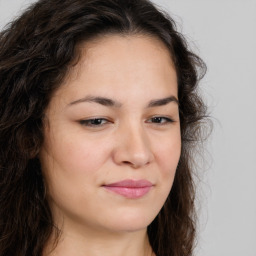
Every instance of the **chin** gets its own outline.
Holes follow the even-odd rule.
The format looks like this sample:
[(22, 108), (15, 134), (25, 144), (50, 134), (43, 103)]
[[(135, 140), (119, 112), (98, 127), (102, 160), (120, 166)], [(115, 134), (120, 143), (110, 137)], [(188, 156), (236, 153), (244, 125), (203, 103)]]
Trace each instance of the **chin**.
[(118, 231), (123, 231), (130, 232), (137, 231), (145, 229), (149, 226), (156, 216), (158, 212), (157, 213), (153, 212), (148, 212), (142, 211), (144, 212), (136, 211), (126, 211), (125, 213), (116, 215), (111, 217), (108, 223), (110, 229)]

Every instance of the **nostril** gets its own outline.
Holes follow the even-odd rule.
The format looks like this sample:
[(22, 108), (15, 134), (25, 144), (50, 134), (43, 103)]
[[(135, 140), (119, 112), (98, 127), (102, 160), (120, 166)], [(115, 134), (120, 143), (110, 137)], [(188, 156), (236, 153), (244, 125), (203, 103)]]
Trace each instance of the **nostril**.
[(145, 159), (146, 160), (142, 160), (126, 161), (122, 161), (123, 164), (128, 165), (134, 168), (138, 168), (149, 164), (150, 161), (149, 161)]
[(131, 166), (135, 168), (137, 168), (141, 165), (140, 164), (131, 162), (129, 161), (123, 161), (123, 164)]

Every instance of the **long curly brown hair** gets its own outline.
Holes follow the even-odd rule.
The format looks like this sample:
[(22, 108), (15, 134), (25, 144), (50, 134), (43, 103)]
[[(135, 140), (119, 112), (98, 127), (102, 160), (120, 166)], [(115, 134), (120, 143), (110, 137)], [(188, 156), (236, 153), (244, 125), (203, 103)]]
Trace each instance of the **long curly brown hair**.
[(165, 13), (159, 10), (150, 2), (146, 0), (41, 0), (31, 6), (19, 17), (5, 28), (0, 35), (0, 192), (0, 256), (41, 256), (46, 243), (53, 232), (58, 232), (54, 226), (50, 209), (44, 194), (44, 185), (39, 161), (37, 156), (44, 139), (43, 128), (43, 116), (52, 94), (61, 84), (69, 68), (79, 55), (77, 48), (78, 44), (106, 34), (143, 34), (152, 36), (161, 40), (169, 50), (176, 68), (178, 80), (178, 92), (182, 142), (182, 151), (173, 186), (166, 202), (158, 215), (148, 228), (148, 234), (151, 245), (155, 253), (159, 256), (188, 256), (192, 255), (195, 239), (195, 223), (196, 219), (194, 206), (195, 188), (193, 181), (192, 164), (194, 147), (201, 139), (201, 132), (202, 122), (206, 116), (206, 107), (198, 93), (197, 85), (205, 70), (205, 65), (198, 56), (191, 52), (183, 36), (179, 33), (173, 20)]

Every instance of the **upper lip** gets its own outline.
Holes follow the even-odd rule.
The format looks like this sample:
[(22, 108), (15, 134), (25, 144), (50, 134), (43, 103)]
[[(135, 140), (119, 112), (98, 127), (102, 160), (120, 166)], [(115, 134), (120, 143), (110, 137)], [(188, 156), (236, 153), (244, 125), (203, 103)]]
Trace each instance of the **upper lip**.
[(122, 187), (133, 188), (137, 188), (150, 187), (154, 185), (149, 181), (143, 179), (139, 180), (126, 179), (126, 180), (119, 181), (114, 183), (105, 184), (104, 186), (109, 187)]

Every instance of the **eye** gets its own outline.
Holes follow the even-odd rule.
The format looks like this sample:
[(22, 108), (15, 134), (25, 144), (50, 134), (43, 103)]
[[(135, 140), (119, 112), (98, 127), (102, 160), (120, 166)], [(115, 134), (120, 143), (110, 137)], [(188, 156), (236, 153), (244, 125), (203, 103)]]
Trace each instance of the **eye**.
[(170, 123), (172, 123), (175, 121), (172, 119), (167, 117), (157, 116), (155, 117), (153, 117), (146, 122), (151, 123), (153, 123), (162, 125)]
[(84, 126), (93, 127), (100, 127), (110, 122), (107, 119), (103, 118), (94, 118), (92, 119), (80, 120), (79, 123)]

